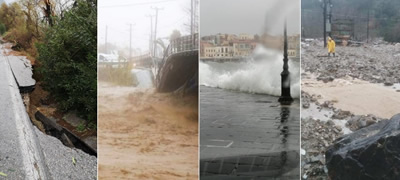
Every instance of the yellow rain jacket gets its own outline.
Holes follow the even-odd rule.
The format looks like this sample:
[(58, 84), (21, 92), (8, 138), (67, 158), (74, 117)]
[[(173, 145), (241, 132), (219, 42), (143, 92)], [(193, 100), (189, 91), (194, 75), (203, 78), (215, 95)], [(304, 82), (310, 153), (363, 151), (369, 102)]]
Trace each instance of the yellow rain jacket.
[(329, 36), (327, 46), (328, 48), (328, 52), (331, 53), (335, 53), (335, 44), (334, 40), (332, 40)]

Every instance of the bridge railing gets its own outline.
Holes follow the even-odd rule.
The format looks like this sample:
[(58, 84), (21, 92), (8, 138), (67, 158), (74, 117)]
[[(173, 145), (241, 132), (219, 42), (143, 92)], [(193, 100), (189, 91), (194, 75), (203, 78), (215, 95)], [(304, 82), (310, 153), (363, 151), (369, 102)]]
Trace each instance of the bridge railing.
[(143, 59), (149, 59), (147, 58), (151, 57), (150, 53), (148, 53), (141, 55), (137, 56), (133, 56), (131, 60), (132, 61), (141, 61)]
[(155, 67), (156, 67), (155, 72), (157, 72), (156, 79), (156, 83), (159, 83), (161, 78), (161, 72), (166, 60), (169, 56), (178, 53), (185, 52), (189, 52), (200, 49), (199, 48), (199, 38), (198, 33), (191, 35), (183, 36), (179, 38), (172, 40), (166, 49), (164, 53), (164, 57), (163, 57), (161, 62), (158, 63)]
[(191, 35), (183, 36), (179, 38), (172, 40), (169, 45), (164, 55), (164, 57), (167, 57), (173, 54), (182, 52), (187, 51), (191, 51), (195, 50), (199, 48), (198, 37), (198, 33)]

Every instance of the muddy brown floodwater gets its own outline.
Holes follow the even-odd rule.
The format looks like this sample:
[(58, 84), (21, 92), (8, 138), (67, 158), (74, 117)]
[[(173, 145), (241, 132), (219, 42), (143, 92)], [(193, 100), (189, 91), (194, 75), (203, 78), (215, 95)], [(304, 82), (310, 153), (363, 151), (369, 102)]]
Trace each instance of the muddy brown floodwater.
[(198, 112), (197, 97), (181, 97), (176, 95), (155, 93), (153, 88), (143, 92), (131, 87), (116, 87), (105, 83), (99, 82), (98, 91), (98, 144), (99, 148), (98, 155), (98, 162), (99, 166), (98, 175), (99, 179), (198, 179)]
[(391, 118), (395, 114), (399, 112), (400, 106), (400, 93), (393, 89), (377, 84), (369, 83), (369, 82), (349, 77), (340, 79), (335, 79), (334, 81), (326, 83), (316, 80), (314, 76), (308, 73), (304, 73), (302, 81), (302, 90), (310, 94), (321, 95), (322, 98), (317, 100), (321, 103), (325, 101), (330, 101), (334, 102), (334, 107), (344, 110), (350, 111), (357, 115), (363, 115), (372, 114), (382, 118)]

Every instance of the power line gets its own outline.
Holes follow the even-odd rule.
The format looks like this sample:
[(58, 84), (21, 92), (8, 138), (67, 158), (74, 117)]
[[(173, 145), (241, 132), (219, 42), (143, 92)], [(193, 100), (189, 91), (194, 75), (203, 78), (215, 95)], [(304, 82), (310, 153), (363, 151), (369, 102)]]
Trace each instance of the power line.
[(108, 8), (123, 7), (128, 7), (137, 6), (144, 5), (155, 4), (168, 2), (175, 1), (177, 0), (162, 0), (164, 1), (160, 1), (146, 2), (140, 3), (126, 4), (116, 5), (104, 6), (100, 6), (100, 8)]

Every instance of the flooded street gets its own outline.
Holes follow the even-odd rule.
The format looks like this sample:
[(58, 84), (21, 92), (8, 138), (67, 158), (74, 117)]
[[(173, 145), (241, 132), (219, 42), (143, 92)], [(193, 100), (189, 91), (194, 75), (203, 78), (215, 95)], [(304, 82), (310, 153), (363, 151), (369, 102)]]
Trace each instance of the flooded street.
[(99, 113), (98, 117), (99, 143), (99, 179), (198, 179), (198, 114), (197, 97), (185, 97), (169, 94), (157, 94), (154, 89), (143, 90), (139, 90), (133, 87), (116, 87), (106, 83), (99, 82), (99, 94), (98, 99)]
[(300, 131), (299, 122), (300, 111), (297, 99), (291, 106), (281, 107), (278, 101), (278, 97), (268, 95), (254, 94), (227, 90), (216, 88), (201, 86), (200, 92), (201, 96), (200, 104), (200, 121), (201, 125), (200, 134), (200, 172), (203, 179), (247, 179), (284, 178), (291, 179), (299, 177), (299, 135)]

